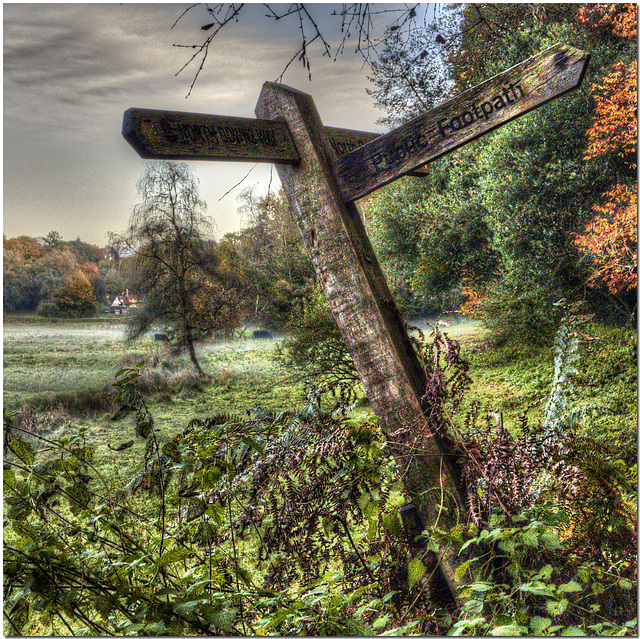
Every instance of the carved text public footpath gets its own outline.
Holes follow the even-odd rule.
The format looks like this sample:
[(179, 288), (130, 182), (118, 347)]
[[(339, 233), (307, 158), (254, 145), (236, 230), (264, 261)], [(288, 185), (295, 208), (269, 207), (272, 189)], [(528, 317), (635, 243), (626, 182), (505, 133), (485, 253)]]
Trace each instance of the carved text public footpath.
[[(442, 138), (450, 137), (454, 132), (467, 128), (479, 120), (483, 119), (487, 120), (504, 108), (515, 103), (526, 96), (521, 86), (512, 83), (498, 94), (480, 104), (473, 102), (466, 106), (466, 110), (450, 118), (445, 117), (437, 122), (437, 126)], [(387, 169), (392, 169), (408, 157), (414, 156), (427, 149), (433, 142), (423, 130), (413, 131), (409, 136), (387, 142), (381, 150), (371, 156), (371, 161), (376, 174)]]
[(501, 93), (478, 106), (472, 102), (469, 110), (465, 111), (458, 116), (451, 118), (447, 125), (447, 118), (438, 121), (438, 127), (442, 136), (446, 137), (448, 128), (452, 131), (456, 131), (471, 125), (477, 120), (484, 118), (488, 119), (491, 114), (504, 108), (509, 104), (513, 104), (519, 99), (525, 97), (525, 93), (520, 85), (511, 84), (509, 87), (505, 87)]
[[(581, 85), (589, 55), (560, 43), (384, 135), (324, 127), (311, 96), (279, 84), (265, 82), (256, 109), (257, 119), (134, 109), (126, 111), (122, 133), (142, 157), (160, 159), (218, 159), (274, 162), (303, 239), (347, 347), (360, 374), (368, 398), (384, 432), (390, 451), (394, 454), (408, 499), (420, 511), (425, 523), (451, 529), (458, 523), (458, 515), (465, 512), (465, 502), (446, 440), (441, 439), (430, 415), (439, 408), (420, 404), (426, 387), (426, 374), (414, 350), (370, 242), (354, 200), (501, 125)], [(432, 580), (440, 573), (457, 603), (460, 588), (469, 575), (456, 569), (466, 560), (451, 547), (442, 546), (438, 553), (437, 570), (429, 571)], [(414, 547), (417, 557), (425, 552)]]

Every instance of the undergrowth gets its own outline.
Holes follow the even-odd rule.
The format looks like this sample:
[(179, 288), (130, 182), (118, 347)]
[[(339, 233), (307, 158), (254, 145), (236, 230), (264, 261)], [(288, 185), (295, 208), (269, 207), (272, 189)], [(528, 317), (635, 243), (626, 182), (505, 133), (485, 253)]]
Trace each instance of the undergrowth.
[[(192, 420), (177, 435), (163, 439), (144, 394), (144, 364), (132, 362), (117, 375), (118, 420), (133, 418), (133, 432), (112, 446), (113, 455), (125, 454), (138, 438), (146, 441), (139, 471), (126, 486), (111, 481), (94, 463), (96, 452), (84, 428), (72, 436), (51, 438), (22, 426), (15, 414), (5, 414), (4, 609), (7, 630), (13, 633), (119, 635), (231, 635), (506, 634), (511, 635), (634, 634), (637, 580), (635, 497), (627, 466), (610, 446), (585, 435), (586, 424), (603, 408), (596, 405), (574, 409), (571, 381), (580, 379), (576, 333), (565, 326), (556, 337), (554, 375), (547, 380), (547, 400), (537, 419), (519, 415), (517, 429), (506, 429), (502, 415), (473, 403), (463, 421), (459, 410), (442, 426), (461, 462), (460, 470), (467, 502), (467, 516), (449, 531), (431, 527), (422, 532), (425, 553), (452, 546), (461, 553), (472, 547), (478, 551), (457, 570), (473, 575), (455, 608), (440, 607), (425, 588), (428, 558), (416, 556), (399, 514), (404, 501), (401, 480), (375, 419), (368, 414), (355, 418), (348, 412), (354, 398), (349, 388), (339, 384), (309, 389), (303, 410), (228, 412)], [(462, 392), (466, 384), (447, 373), (448, 362), (458, 346), (438, 334), (426, 347), (432, 404), (453, 387)]]

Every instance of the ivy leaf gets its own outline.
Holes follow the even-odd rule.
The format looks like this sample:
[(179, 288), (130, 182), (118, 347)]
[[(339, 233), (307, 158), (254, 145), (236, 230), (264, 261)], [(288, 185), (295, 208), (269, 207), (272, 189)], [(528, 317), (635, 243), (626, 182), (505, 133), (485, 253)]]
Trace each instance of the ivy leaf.
[(518, 589), (522, 592), (528, 592), (535, 595), (545, 596), (549, 596), (553, 594), (553, 589), (543, 582), (539, 581), (533, 581), (533, 582), (521, 584)]
[(140, 421), (136, 426), (136, 434), (141, 437), (146, 438), (151, 434), (152, 430), (152, 424), (148, 421)]
[(542, 579), (549, 579), (553, 573), (553, 568), (551, 564), (547, 564), (542, 568), (541, 568), (537, 575), (537, 578)]
[(15, 488), (17, 482), (13, 471), (9, 469), (3, 471), (3, 484), (10, 489)]
[(165, 634), (166, 626), (162, 620), (160, 621), (145, 625), (145, 634), (149, 636), (157, 636)]
[(222, 471), (219, 467), (214, 465), (206, 469), (202, 474), (202, 489), (206, 490), (214, 487), (223, 475)]
[(541, 539), (543, 542), (545, 547), (550, 550), (557, 550), (562, 549), (562, 545), (560, 542), (556, 531), (551, 530), (547, 530), (541, 534)]
[(533, 530), (525, 529), (523, 532), (521, 537), (524, 544), (528, 546), (537, 548), (539, 545), (539, 534)]
[(527, 630), (520, 626), (512, 624), (510, 625), (500, 626), (492, 629), (490, 632), (490, 636), (519, 636), (523, 635)]
[(200, 604), (199, 600), (186, 601), (188, 602), (178, 603), (174, 604), (173, 608), (176, 613), (180, 616), (185, 617), (189, 617)]
[(384, 528), (391, 534), (395, 536), (401, 536), (403, 531), (397, 512), (394, 510), (384, 514), (382, 519)]
[(132, 623), (127, 625), (121, 629), (123, 635), (130, 634), (138, 637), (138, 632), (146, 626), (142, 623)]
[(408, 565), (408, 580), (409, 588), (413, 588), (416, 583), (420, 581), (426, 572), (426, 567), (423, 563), (419, 558), (413, 558)]
[(226, 610), (218, 610), (213, 612), (207, 616), (207, 621), (211, 623), (225, 635), (234, 635), (233, 622), (237, 614), (237, 608), (230, 608)]
[(454, 573), (454, 579), (459, 582), (463, 577), (472, 563), (476, 561), (477, 558), (473, 558), (463, 563), (457, 567)]

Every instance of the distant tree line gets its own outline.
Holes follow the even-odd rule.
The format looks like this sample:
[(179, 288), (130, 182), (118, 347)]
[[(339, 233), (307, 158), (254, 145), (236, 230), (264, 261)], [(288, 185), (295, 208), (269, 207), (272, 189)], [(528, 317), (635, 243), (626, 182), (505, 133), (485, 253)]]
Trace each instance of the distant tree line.
[(112, 260), (108, 259), (109, 250), (86, 243), (78, 238), (72, 241), (63, 241), (57, 232), (53, 231), (41, 238), (22, 236), (9, 239), (4, 235), (3, 242), (3, 312), (20, 311), (38, 311), (43, 314), (75, 316), (84, 316), (93, 314), (99, 306), (107, 304), (107, 296), (122, 293), (127, 283)]

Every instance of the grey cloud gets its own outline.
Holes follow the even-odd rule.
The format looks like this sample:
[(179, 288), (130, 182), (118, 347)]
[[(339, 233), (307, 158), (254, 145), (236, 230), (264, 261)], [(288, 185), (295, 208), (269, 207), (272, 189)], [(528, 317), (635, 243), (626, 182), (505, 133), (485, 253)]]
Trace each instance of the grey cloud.
[[(41, 235), (56, 227), (69, 240), (79, 235), (84, 240), (103, 244), (106, 231), (123, 229), (135, 200), (135, 183), (145, 164), (119, 135), (124, 110), (133, 106), (253, 117), (254, 109), (263, 81), (277, 78), (293, 53), (298, 39), (294, 26), (265, 22), (263, 8), (255, 4), (241, 21), (215, 41), (196, 87), (188, 100), (184, 99), (197, 67), (191, 66), (176, 78), (175, 74), (189, 58), (190, 50), (171, 46), (200, 42), (207, 14), (198, 8), (172, 31), (170, 27), (187, 5), (145, 4), (4, 4), (4, 143), (5, 159), (4, 192), (4, 217), (6, 233)], [(300, 64), (294, 61), (283, 81), (312, 94), (326, 124), (373, 130), (372, 124), (378, 116), (364, 92), (365, 81), (360, 58), (346, 56), (335, 63), (317, 56), (312, 60), (313, 80), (311, 84)], [(218, 222), (220, 234), (238, 227), (234, 192), (218, 200), (245, 176), (250, 166), (230, 163), (193, 163), (201, 179), (202, 192)], [(260, 182), (264, 190), (271, 181), (271, 167), (260, 164), (244, 184)]]
[[(109, 92), (136, 86), (142, 75), (149, 78), (166, 76), (160, 61), (164, 48), (160, 45), (166, 34), (169, 12), (154, 10), (152, 5), (91, 5), (69, 4), (60, 5), (5, 5), (4, 36), (4, 55), (5, 89), (13, 83), (65, 102), (90, 103), (92, 96), (105, 96)], [(101, 94), (95, 87), (100, 84), (105, 88)], [(55, 91), (48, 91), (48, 87), (55, 87)], [(69, 97), (65, 93), (73, 93), (75, 97)]]

